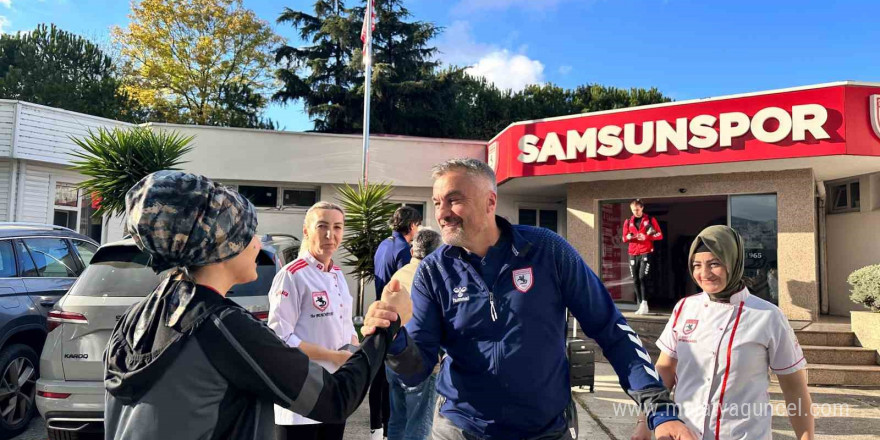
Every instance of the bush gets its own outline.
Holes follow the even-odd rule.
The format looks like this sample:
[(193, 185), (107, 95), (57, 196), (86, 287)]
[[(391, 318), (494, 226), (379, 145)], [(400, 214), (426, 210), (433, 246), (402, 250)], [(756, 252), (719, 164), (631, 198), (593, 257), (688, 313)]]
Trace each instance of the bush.
[(850, 299), (854, 302), (865, 306), (876, 312), (880, 312), (880, 264), (876, 264), (859, 269), (850, 274), (846, 281), (852, 286)]

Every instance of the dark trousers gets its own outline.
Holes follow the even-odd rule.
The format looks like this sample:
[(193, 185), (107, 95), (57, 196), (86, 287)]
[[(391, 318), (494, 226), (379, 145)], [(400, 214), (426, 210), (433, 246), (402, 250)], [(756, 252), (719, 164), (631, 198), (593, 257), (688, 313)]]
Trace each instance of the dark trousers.
[(633, 280), (637, 305), (643, 301), (647, 301), (650, 295), (652, 268), (654, 265), (654, 253), (648, 253), (646, 254), (629, 256), (630, 270)]
[(370, 426), (370, 430), (383, 429), (384, 434), (387, 434), (387, 429), (390, 416), (390, 409), (389, 386), (385, 372), (385, 368), (379, 368), (379, 372), (372, 381), (369, 392)]
[(345, 428), (345, 423), (339, 424), (329, 424), (323, 423), (321, 424), (295, 425), (275, 425), (275, 440), (342, 440)]

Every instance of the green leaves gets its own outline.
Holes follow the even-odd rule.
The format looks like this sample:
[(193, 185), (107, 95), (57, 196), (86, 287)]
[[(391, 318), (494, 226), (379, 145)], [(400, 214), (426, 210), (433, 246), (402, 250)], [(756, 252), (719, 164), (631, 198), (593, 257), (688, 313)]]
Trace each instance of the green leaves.
[(356, 188), (347, 184), (337, 188), (341, 195), (340, 201), (345, 211), (345, 233), (342, 246), (349, 255), (343, 263), (353, 268), (351, 273), (359, 280), (372, 281), (374, 277), (374, 265), (373, 258), (380, 243), (385, 239), (391, 236), (390, 220), (396, 208), (389, 200), (392, 190), (391, 185), (372, 183), (365, 187), (360, 183)]
[(880, 312), (880, 264), (867, 266), (852, 272), (846, 280), (852, 287), (850, 299), (857, 304), (861, 304), (875, 312)]
[(109, 130), (101, 128), (96, 132), (89, 131), (88, 135), (82, 139), (70, 138), (84, 151), (71, 153), (74, 158), (71, 169), (91, 178), (81, 183), (78, 187), (89, 193), (95, 194), (101, 197), (100, 207), (94, 215), (122, 215), (125, 211), (125, 196), (129, 189), (146, 176), (159, 170), (177, 170), (177, 166), (183, 164), (182, 157), (191, 150), (190, 144), (193, 137), (185, 137), (176, 132), (156, 131), (141, 127), (127, 129), (116, 128)]

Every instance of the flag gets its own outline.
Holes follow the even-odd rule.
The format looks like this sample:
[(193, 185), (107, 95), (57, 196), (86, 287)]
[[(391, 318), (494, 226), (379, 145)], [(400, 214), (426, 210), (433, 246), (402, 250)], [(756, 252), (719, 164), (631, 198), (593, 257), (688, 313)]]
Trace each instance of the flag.
[[(368, 38), (370, 38), (373, 30), (375, 30), (376, 17), (375, 8), (375, 0), (368, 0), (363, 22), (361, 34), (361, 38), (363, 45), (363, 51), (365, 55), (368, 49)], [(370, 28), (368, 32), (367, 25), (370, 22)], [(366, 61), (366, 55), (365, 56)]]

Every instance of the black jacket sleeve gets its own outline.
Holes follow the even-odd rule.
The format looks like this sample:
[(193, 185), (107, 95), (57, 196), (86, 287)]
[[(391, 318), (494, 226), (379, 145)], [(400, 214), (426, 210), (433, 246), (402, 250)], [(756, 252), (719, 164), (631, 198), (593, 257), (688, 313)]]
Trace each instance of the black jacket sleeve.
[(399, 320), (389, 329), (382, 329), (364, 340), (359, 350), (338, 370), (333, 375), (311, 361), (299, 349), (286, 346), (266, 325), (243, 310), (232, 308), (211, 315), (200, 327), (196, 336), (211, 362), (232, 385), (255, 394), (262, 398), (271, 399), (276, 404), (314, 420), (327, 423), (341, 423), (360, 406), (373, 378), (382, 367), (390, 338), (399, 328)]

